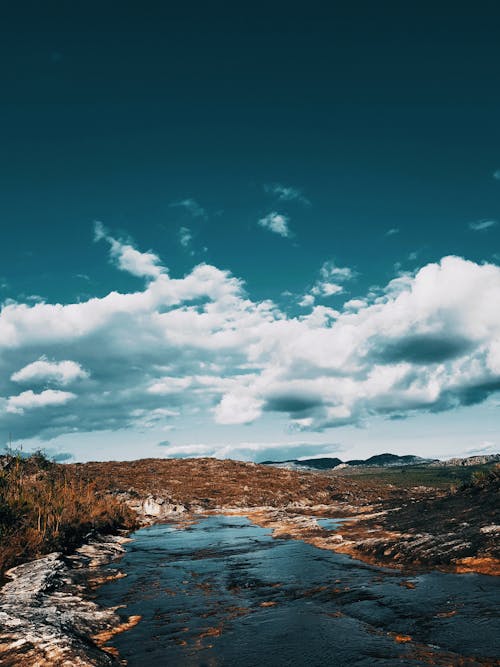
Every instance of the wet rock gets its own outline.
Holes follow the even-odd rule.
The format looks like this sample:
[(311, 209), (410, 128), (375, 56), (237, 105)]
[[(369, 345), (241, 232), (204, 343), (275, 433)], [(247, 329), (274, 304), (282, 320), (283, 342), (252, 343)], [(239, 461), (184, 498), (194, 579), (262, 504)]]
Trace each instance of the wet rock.
[(500, 532), (500, 526), (498, 525), (489, 525), (487, 526), (483, 526), (480, 530), (481, 533), (486, 534), (495, 534)]
[[(81, 548), (70, 560), (55, 552), (34, 561), (26, 563), (11, 569), (6, 574), (10, 581), (0, 590), (0, 663), (8, 667), (65, 667), (108, 666), (120, 664), (114, 656), (101, 649), (98, 642), (92, 639), (121, 626), (122, 622), (115, 609), (104, 609), (85, 597), (85, 576), (89, 563), (99, 563), (108, 562), (123, 550), (123, 538), (115, 537), (106, 542), (106, 538), (95, 536), (92, 543)], [(101, 549), (100, 558), (95, 554)]]

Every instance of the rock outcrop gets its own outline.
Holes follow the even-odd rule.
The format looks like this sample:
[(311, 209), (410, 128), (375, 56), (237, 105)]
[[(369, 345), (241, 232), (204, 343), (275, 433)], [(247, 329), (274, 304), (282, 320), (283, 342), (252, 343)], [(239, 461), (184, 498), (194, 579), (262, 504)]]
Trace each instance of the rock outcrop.
[(159, 519), (176, 516), (184, 513), (188, 510), (183, 504), (172, 502), (160, 496), (155, 497), (153, 496), (148, 496), (142, 503), (142, 511), (141, 513), (147, 517), (154, 517)]
[[(115, 609), (103, 609), (85, 596), (85, 591), (91, 576), (89, 569), (106, 563), (122, 554), (125, 537), (95, 537), (68, 559), (60, 553), (55, 552), (37, 560), (22, 564), (5, 573), (10, 580), (0, 591), (0, 663), (8, 667), (66, 667), (109, 666), (121, 664), (114, 656), (99, 647), (105, 638), (123, 628), (123, 624)], [(135, 618), (130, 618), (127, 625), (135, 623)]]
[(461, 458), (453, 458), (443, 461), (434, 462), (433, 465), (442, 467), (453, 466), (463, 466), (461, 467), (490, 465), (500, 463), (500, 454), (494, 454), (490, 455), (480, 455)]

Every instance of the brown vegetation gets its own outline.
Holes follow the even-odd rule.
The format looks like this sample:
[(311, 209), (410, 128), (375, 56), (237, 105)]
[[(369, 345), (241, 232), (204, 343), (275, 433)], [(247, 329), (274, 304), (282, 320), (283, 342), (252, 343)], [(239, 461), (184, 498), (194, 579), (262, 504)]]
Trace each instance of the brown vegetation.
[(119, 492), (133, 492), (143, 496), (151, 494), (167, 496), (172, 502), (181, 504), (187, 507), (200, 506), (209, 509), (220, 507), (253, 507), (268, 506), (280, 508), (292, 503), (300, 503), (305, 506), (316, 504), (328, 504), (334, 501), (352, 501), (359, 505), (368, 504), (377, 499), (392, 497), (394, 493), (401, 495), (400, 490), (391, 489), (388, 485), (370, 481), (328, 477), (324, 475), (238, 461), (202, 458), (198, 459), (144, 459), (132, 461), (93, 462), (82, 464), (73, 464), (66, 466), (79, 478), (95, 482), (99, 490)]
[[(383, 477), (378, 479), (292, 470), (230, 460), (205, 459), (150, 459), (57, 465), (36, 454), (28, 459), (10, 457), (0, 475), (0, 569), (55, 549), (68, 552), (93, 530), (105, 532), (134, 523), (125, 501), (140, 513), (142, 505), (148, 497), (158, 498), (175, 512), (179, 505), (189, 521), (190, 512), (231, 510), (252, 515), (267, 508), (270, 514), (262, 517), (281, 535), (295, 535), (321, 546), (375, 562), (397, 565), (419, 564), (423, 566), (454, 567), (459, 571), (477, 570), (489, 572), (498, 567), (498, 469), (474, 474), (473, 481), (447, 493), (443, 490), (424, 486), (396, 486)], [(357, 516), (357, 521), (348, 523), (337, 533), (319, 530), (297, 520), (308, 515)]]
[(120, 526), (133, 526), (132, 512), (112, 496), (98, 492), (93, 482), (80, 479), (64, 466), (53, 463), (41, 454), (37, 453), (28, 458), (11, 455), (1, 457), (0, 482), (0, 574), (9, 567), (52, 551), (69, 552), (81, 543), (84, 537), (91, 531), (108, 532)]
[(499, 576), (500, 572), (500, 553), (498, 536), (500, 529), (500, 511), (498, 502), (500, 487), (500, 467), (474, 473), (471, 480), (458, 488), (451, 489), (447, 494), (405, 503), (400, 507), (384, 516), (382, 520), (384, 529), (400, 535), (379, 543), (371, 542), (363, 546), (364, 550), (383, 562), (412, 563), (426, 567), (436, 567), (448, 566), (458, 572), (475, 571)]

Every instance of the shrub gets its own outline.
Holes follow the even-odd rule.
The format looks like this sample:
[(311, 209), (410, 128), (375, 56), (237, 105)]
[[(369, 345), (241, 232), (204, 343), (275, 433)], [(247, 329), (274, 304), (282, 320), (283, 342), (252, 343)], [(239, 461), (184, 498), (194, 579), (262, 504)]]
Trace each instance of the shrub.
[(93, 482), (81, 480), (75, 472), (50, 461), (40, 451), (27, 458), (11, 455), (2, 457), (0, 473), (0, 574), (8, 567), (55, 550), (69, 552), (81, 543), (86, 534), (92, 531), (109, 532), (121, 527), (133, 526), (133, 515), (125, 505), (105, 492), (97, 492)]

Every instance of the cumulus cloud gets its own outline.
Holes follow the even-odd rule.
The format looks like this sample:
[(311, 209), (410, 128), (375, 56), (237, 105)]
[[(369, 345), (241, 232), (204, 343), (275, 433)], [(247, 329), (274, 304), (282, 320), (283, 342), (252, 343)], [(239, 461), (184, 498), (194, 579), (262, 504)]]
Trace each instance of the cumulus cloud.
[(41, 383), (51, 381), (64, 386), (78, 379), (84, 379), (88, 377), (88, 373), (81, 367), (79, 363), (69, 360), (57, 361), (50, 361), (43, 357), (25, 366), (11, 375), (11, 380), (18, 383)]
[(187, 198), (182, 200), (170, 203), (170, 207), (179, 207), (185, 210), (191, 217), (196, 218), (206, 218), (206, 211), (195, 199), (191, 198)]
[(94, 237), (96, 241), (105, 240), (110, 244), (111, 251), (110, 252), (111, 258), (115, 265), (120, 269), (138, 277), (151, 278), (156, 278), (161, 274), (162, 270), (158, 256), (152, 252), (140, 252), (130, 243), (115, 238), (109, 235), (106, 229), (101, 222), (96, 221), (94, 228)]
[(327, 261), (322, 266), (319, 272), (319, 278), (305, 295), (299, 299), (299, 305), (303, 307), (308, 307), (314, 305), (316, 298), (325, 298), (340, 294), (344, 291), (343, 283), (354, 279), (357, 275), (355, 271), (348, 267), (339, 267), (332, 261)]
[(265, 192), (276, 197), (278, 201), (282, 201), (287, 202), (296, 201), (306, 205), (310, 205), (310, 201), (303, 195), (300, 189), (290, 186), (286, 186), (279, 183), (275, 183), (273, 184), (268, 184), (264, 185)]
[[(222, 424), (247, 424), (270, 412), (283, 416), (293, 430), (320, 430), (345, 424), (362, 424), (373, 415), (405, 417), (420, 411), (439, 411), (480, 402), (500, 389), (500, 310), (492, 306), (500, 301), (500, 267), (494, 264), (480, 264), (452, 256), (405, 274), (337, 309), (315, 304), (307, 315), (291, 317), (271, 301), (250, 299), (240, 279), (211, 265), (199, 264), (183, 277), (172, 277), (153, 252), (142, 253), (133, 246), (135, 262), (121, 262), (123, 243), (101, 229), (117, 267), (144, 278), (141, 290), (122, 293), (117, 291), (85, 301), (64, 304), (4, 302), (0, 314), (0, 430), (5, 435), (11, 430), (17, 439), (33, 436), (49, 439), (61, 434), (130, 428), (166, 430), (195, 414)], [(356, 275), (352, 269), (329, 263), (322, 266), (316, 282), (342, 286)], [(39, 388), (40, 382), (71, 383), (72, 392)], [(18, 394), (20, 381), (26, 390)]]
[(258, 221), (259, 225), (264, 228), (283, 237), (289, 237), (291, 234), (288, 226), (289, 218), (285, 215), (274, 211), (269, 213)]
[(390, 236), (398, 234), (400, 232), (399, 228), (391, 228), (386, 231), (385, 236)]
[(30, 390), (23, 392), (18, 395), (9, 397), (5, 402), (5, 412), (22, 415), (25, 410), (30, 410), (36, 408), (43, 408), (49, 406), (61, 406), (76, 398), (76, 395), (70, 392), (47, 389), (38, 394)]
[(308, 293), (300, 297), (298, 302), (299, 306), (306, 308), (311, 307), (314, 305), (315, 301), (315, 297), (312, 293)]
[(476, 221), (469, 223), (469, 228), (474, 231), (484, 231), (489, 229), (497, 225), (499, 223), (493, 219), (484, 219), (482, 220)]

